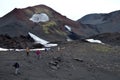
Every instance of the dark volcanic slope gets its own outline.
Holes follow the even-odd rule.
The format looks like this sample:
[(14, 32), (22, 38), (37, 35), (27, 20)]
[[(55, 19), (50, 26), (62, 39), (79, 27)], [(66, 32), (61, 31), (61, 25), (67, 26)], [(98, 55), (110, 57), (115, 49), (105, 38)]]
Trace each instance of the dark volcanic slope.
[[(75, 33), (76, 32), (77, 32), (79, 28), (78, 24), (80, 23), (76, 23), (76, 22), (69, 19), (50, 8), (44, 5), (37, 5), (39, 6), (30, 7), (23, 9), (18, 9), (16, 8), (12, 11), (0, 19), (0, 34), (6, 34), (6, 33), (10, 36), (26, 35), (28, 34), (28, 31), (30, 31), (36, 34), (41, 37), (48, 36), (48, 37), (50, 36), (54, 37), (54, 36), (58, 38), (60, 37), (62, 39), (61, 37), (64, 36), (62, 37), (66, 36), (63, 34), (65, 33), (64, 26), (67, 25), (71, 26), (74, 29), (72, 30), (76, 29)], [(40, 22), (41, 23), (35, 23), (29, 20), (34, 14), (38, 14), (36, 13), (43, 13), (47, 14), (50, 19), (49, 21), (44, 23)], [(46, 26), (44, 25), (49, 25), (49, 28), (51, 25), (52, 30), (51, 32), (51, 29), (48, 29), (48, 33), (51, 33), (49, 34), (45, 33), (44, 28), (43, 30), (43, 26)], [(51, 40), (53, 39), (47, 38)], [(56, 36), (58, 35), (59, 37)]]
[(105, 33), (101, 34), (89, 37), (91, 38), (100, 40), (104, 43), (116, 46), (120, 46), (120, 33)]
[(82, 29), (86, 32), (87, 36), (92, 36), (97, 34), (108, 33), (120, 32), (120, 11), (116, 11), (106, 14), (90, 14), (85, 16), (78, 20), (78, 22), (82, 23), (85, 29)]
[[(10, 37), (11, 38), (17, 37), (17, 38), (21, 39), (20, 35), (21, 36), (24, 36), (26, 39), (28, 35), (28, 32), (31, 32), (40, 37), (46, 40), (54, 42), (55, 41), (66, 41), (66, 38), (73, 33), (73, 34), (78, 35), (78, 36), (82, 34), (82, 32), (80, 32), (80, 26), (81, 28), (80, 24), (67, 18), (68, 17), (63, 16), (57, 12), (50, 8), (44, 5), (38, 5), (38, 6), (23, 8), (25, 9), (18, 9), (16, 8), (12, 11), (1, 18), (0, 19), (0, 35), (6, 35)], [(39, 14), (41, 13), (45, 13), (49, 17), (49, 21), (45, 22), (42, 22), (36, 23), (30, 20), (31, 17), (35, 14)], [(71, 27), (72, 29), (72, 33), (67, 32), (64, 26), (67, 25)], [(14, 42), (12, 40), (12, 38), (10, 42)], [(25, 40), (24, 40), (25, 42), (27, 41)], [(0, 40), (3, 40), (1, 39), (0, 39)], [(20, 42), (19, 40), (18, 42)], [(17, 42), (16, 44), (18, 44)], [(13, 45), (12, 43), (11, 45)], [(1, 45), (0, 47), (2, 47)], [(0, 37), (1, 38), (3, 37)], [(20, 46), (20, 43), (19, 44)]]

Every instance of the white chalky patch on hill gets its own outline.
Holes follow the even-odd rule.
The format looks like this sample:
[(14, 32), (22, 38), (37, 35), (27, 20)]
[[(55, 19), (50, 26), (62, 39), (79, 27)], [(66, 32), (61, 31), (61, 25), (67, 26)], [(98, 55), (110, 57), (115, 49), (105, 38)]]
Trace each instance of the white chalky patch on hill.
[(44, 13), (39, 13), (41, 14), (35, 14), (28, 20), (30, 20), (36, 23), (42, 22), (46, 22), (50, 20), (49, 19), (48, 15)]

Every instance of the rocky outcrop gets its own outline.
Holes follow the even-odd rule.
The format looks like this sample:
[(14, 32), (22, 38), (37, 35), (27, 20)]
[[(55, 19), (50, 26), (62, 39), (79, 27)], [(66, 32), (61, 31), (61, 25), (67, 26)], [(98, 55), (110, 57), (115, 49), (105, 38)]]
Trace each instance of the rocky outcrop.
[(32, 48), (35, 48), (32, 46), (34, 46), (33, 42), (34, 42), (32, 38), (29, 36), (24, 36), (14, 37), (12, 38), (7, 35), (0, 35), (0, 47), (5, 48), (9, 48), (7, 49), (12, 48), (14, 48), (12, 49), (17, 48), (19, 49), (26, 48), (26, 46), (28, 46)]

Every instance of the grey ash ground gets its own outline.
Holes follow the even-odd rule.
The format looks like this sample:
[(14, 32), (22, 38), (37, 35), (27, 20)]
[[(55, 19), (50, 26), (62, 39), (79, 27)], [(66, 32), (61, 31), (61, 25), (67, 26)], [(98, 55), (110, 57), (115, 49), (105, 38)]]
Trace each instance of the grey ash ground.
[[(58, 46), (62, 49), (59, 52), (57, 48), (58, 47), (53, 48), (49, 51), (48, 52), (42, 51), (41, 57), (38, 61), (34, 51), (30, 52), (30, 56), (28, 57), (27, 57), (25, 52), (24, 51), (20, 52), (11, 51), (5, 52), (0, 52), (0, 80), (120, 80), (120, 47), (118, 46), (114, 46), (97, 44), (85, 43), (77, 41), (75, 42), (73, 42), (65, 43)], [(12, 66), (13, 63), (16, 62), (16, 61), (20, 63), (20, 74), (16, 75), (14, 73), (14, 69)]]

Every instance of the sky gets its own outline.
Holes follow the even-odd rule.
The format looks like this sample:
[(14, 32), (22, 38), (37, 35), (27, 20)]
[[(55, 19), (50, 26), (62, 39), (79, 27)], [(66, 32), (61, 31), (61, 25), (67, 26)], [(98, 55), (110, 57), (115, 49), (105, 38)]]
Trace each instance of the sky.
[(88, 14), (95, 13), (108, 13), (113, 11), (120, 10), (120, 0), (0, 0), (0, 17), (1, 17), (13, 10), (15, 8), (26, 8), (26, 7), (38, 5), (43, 4), (49, 7), (50, 7), (61, 14), (73, 20), (77, 20), (84, 16)]

